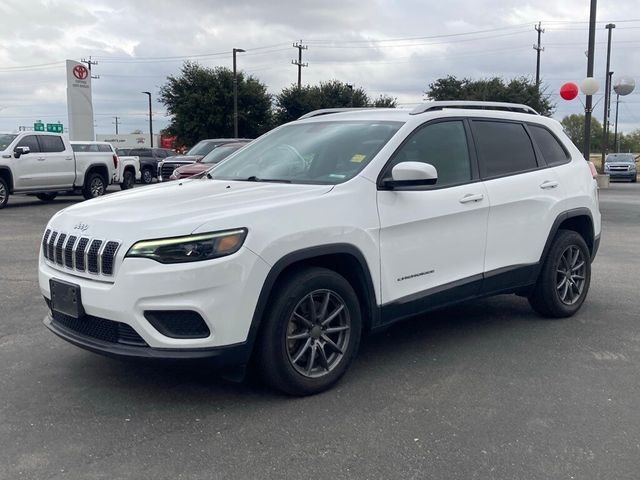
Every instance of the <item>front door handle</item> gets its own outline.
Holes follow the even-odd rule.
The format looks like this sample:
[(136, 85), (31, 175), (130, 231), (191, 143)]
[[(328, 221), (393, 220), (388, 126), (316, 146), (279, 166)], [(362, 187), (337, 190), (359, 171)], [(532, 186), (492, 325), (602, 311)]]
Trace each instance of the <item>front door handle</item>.
[(558, 187), (559, 183), (556, 181), (544, 181), (540, 186), (541, 189), (552, 189)]
[(44, 161), (47, 159), (44, 157), (39, 157), (38, 156), (37, 161)]
[(69, 161), (73, 160), (73, 157), (66, 157), (65, 160)]
[(484, 199), (484, 195), (482, 194), (467, 194), (458, 201), (463, 204), (482, 201)]

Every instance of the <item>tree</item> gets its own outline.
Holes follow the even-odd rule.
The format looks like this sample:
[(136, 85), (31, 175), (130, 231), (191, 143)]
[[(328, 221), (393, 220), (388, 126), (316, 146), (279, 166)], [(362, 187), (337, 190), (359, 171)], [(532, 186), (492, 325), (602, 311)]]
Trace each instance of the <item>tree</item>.
[[(160, 100), (165, 106), (172, 119), (166, 131), (171, 135), (176, 135), (178, 144), (193, 145), (204, 138), (223, 137), (233, 137), (233, 73), (230, 69), (221, 67), (211, 68), (203, 67), (193, 62), (184, 62), (179, 76), (169, 76), (166, 83), (160, 88)], [(271, 126), (271, 97), (266, 91), (266, 86), (251, 76), (246, 77), (241, 71), (237, 73), (238, 90), (238, 130), (241, 137), (254, 138), (267, 131)]]
[[(584, 138), (585, 118), (583, 114), (573, 114), (565, 117), (560, 121), (566, 134), (581, 151), (583, 150)], [(602, 146), (602, 137), (603, 133), (602, 128), (602, 124), (596, 119), (592, 117), (590, 139), (592, 152), (601, 152)], [(610, 146), (613, 142), (613, 137), (611, 137)]]
[(143, 131), (140, 129), (136, 129), (132, 131), (131, 134), (143, 134)]
[(500, 77), (495, 77), (478, 80), (474, 80), (467, 78), (459, 79), (454, 76), (448, 76), (432, 82), (424, 93), (432, 100), (472, 100), (495, 101), (526, 104), (544, 115), (549, 116), (553, 113), (555, 106), (544, 94), (545, 88), (538, 90), (535, 82), (525, 77), (514, 78), (506, 82)]
[(326, 81), (313, 86), (307, 85), (298, 89), (296, 84), (282, 90), (275, 98), (275, 112), (276, 122), (280, 124), (292, 121), (311, 111), (326, 108), (369, 107), (396, 107), (396, 99), (383, 95), (372, 101), (363, 88), (354, 86), (337, 80)]

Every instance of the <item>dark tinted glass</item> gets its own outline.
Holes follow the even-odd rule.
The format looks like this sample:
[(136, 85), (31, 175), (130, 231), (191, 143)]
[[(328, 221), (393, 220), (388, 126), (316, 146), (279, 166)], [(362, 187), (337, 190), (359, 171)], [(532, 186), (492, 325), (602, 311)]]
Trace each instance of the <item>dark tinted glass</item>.
[[(409, 139), (394, 156), (391, 166), (407, 161), (421, 162), (431, 164), (436, 168), (438, 175), (436, 186), (445, 186), (459, 184), (470, 181), (472, 177), (467, 140), (464, 126), (462, 121), (450, 121), (433, 124), (422, 128), (412, 135)], [(386, 176), (391, 176), (389, 170)]]
[(130, 156), (148, 157), (152, 157), (153, 156), (151, 150), (152, 149), (132, 149), (129, 153)]
[(569, 157), (567, 153), (554, 135), (545, 128), (531, 125), (530, 124), (529, 128), (534, 140), (542, 154), (548, 166), (553, 166), (568, 163)]
[(39, 136), (39, 141), (42, 152), (64, 152), (65, 148), (62, 138), (58, 136), (43, 136)]
[(78, 153), (91, 152), (98, 152), (98, 146), (95, 144), (72, 144), (72, 148), (74, 152)]
[(515, 123), (488, 121), (474, 121), (474, 130), (482, 177), (487, 178), (519, 173), (537, 168), (534, 150), (530, 139), (523, 125)]
[(98, 144), (98, 150), (101, 152), (107, 152), (112, 153), (112, 150), (110, 146), (105, 144)]
[(37, 137), (34, 135), (29, 135), (24, 137), (19, 141), (19, 142), (17, 146), (25, 147), (29, 147), (30, 148), (30, 152), (39, 152), (40, 148), (37, 141)]

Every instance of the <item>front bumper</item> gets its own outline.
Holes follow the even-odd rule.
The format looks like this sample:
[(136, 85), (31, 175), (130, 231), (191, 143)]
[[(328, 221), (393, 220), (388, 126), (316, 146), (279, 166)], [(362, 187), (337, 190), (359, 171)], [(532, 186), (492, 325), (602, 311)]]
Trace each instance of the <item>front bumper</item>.
[(176, 360), (183, 360), (206, 359), (212, 362), (213, 367), (224, 368), (245, 365), (248, 361), (251, 353), (249, 343), (247, 342), (222, 347), (202, 348), (192, 348), (170, 349), (154, 348), (147, 346), (134, 346), (102, 341), (79, 334), (54, 321), (50, 314), (44, 318), (44, 325), (59, 337), (74, 345), (92, 352), (114, 357), (119, 357)]
[[(182, 350), (187, 357), (202, 355), (203, 350), (241, 344), (247, 340), (259, 294), (269, 269), (269, 265), (248, 249), (242, 248), (238, 252), (227, 257), (201, 262), (182, 264), (164, 265), (148, 259), (127, 258), (118, 265), (116, 276), (112, 283), (98, 279), (82, 278), (71, 271), (54, 268), (45, 261), (41, 253), (39, 267), (39, 283), (42, 296), (51, 300), (50, 279), (59, 280), (79, 286), (82, 306), (86, 316), (110, 322), (117, 322), (131, 327), (148, 347), (147, 351), (136, 356), (174, 357), (178, 354), (166, 352)], [(187, 310), (200, 315), (208, 327), (209, 335), (203, 338), (180, 338), (170, 337), (160, 332), (145, 316), (145, 312)], [(44, 320), (48, 327), (63, 338), (85, 348), (117, 355), (130, 356), (135, 352), (145, 351), (144, 347), (136, 346), (133, 353), (129, 347), (118, 344), (106, 346), (92, 338), (69, 331), (53, 322)]]
[(630, 180), (635, 179), (637, 175), (636, 171), (630, 172), (616, 172), (606, 171), (608, 172), (604, 172), (609, 175), (610, 179), (625, 179)]

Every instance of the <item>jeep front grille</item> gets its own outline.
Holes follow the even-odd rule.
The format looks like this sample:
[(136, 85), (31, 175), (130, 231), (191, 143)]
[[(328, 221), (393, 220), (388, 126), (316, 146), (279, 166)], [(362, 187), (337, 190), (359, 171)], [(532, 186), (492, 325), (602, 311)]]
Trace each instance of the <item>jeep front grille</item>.
[(51, 229), (47, 229), (42, 240), (42, 249), (44, 257), (51, 263), (64, 268), (80, 272), (84, 272), (95, 275), (113, 276), (114, 270), (114, 260), (120, 246), (120, 242), (79, 236), (56, 231)]

